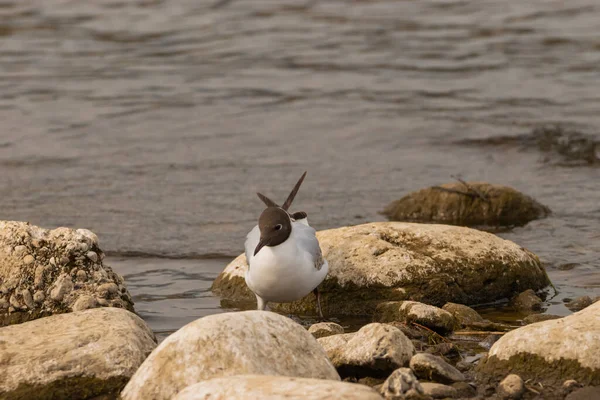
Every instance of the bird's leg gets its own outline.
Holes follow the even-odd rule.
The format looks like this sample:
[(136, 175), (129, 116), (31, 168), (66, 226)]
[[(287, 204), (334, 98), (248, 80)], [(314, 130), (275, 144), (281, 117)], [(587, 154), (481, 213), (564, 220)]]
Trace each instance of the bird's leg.
[(313, 290), (313, 292), (316, 297), (316, 306), (318, 314), (321, 319), (325, 319), (324, 318), (321, 307), (320, 300), (320, 293), (318, 287)]
[(257, 295), (256, 294), (257, 304), (257, 310), (266, 310), (267, 302)]

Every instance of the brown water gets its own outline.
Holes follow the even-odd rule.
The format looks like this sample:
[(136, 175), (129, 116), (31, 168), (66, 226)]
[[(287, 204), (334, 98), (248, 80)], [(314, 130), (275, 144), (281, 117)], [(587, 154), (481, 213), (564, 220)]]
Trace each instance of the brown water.
[[(219, 311), (219, 301), (210, 295), (209, 284), (231, 258), (242, 251), (244, 237), (261, 210), (257, 189), (281, 201), (302, 171), (310, 171), (295, 204), (308, 213), (317, 229), (381, 220), (376, 211), (407, 192), (451, 180), (451, 175), (509, 185), (528, 193), (552, 208), (554, 216), (501, 235), (534, 250), (543, 260), (560, 293), (547, 303), (551, 313), (568, 314), (561, 299), (584, 294), (600, 295), (600, 170), (597, 163), (566, 161), (563, 153), (527, 140), (487, 146), (485, 140), (500, 137), (527, 137), (535, 127), (557, 122), (583, 132), (593, 145), (600, 137), (600, 4), (594, 0), (550, 1), (300, 1), (94, 0), (0, 0), (0, 218), (30, 221), (48, 228), (61, 225), (89, 228), (97, 233), (113, 267), (126, 276), (139, 313), (163, 335), (198, 317)], [(576, 262), (576, 268), (564, 271), (557, 266)]]

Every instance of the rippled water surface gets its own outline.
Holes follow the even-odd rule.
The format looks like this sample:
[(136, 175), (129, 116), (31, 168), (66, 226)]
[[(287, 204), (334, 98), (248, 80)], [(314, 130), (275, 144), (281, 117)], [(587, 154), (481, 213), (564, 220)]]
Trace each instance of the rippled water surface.
[[(553, 209), (553, 216), (501, 235), (531, 249), (543, 259), (560, 294), (548, 302), (549, 312), (567, 314), (561, 299), (584, 294), (600, 295), (600, 170), (597, 162), (564, 160), (564, 154), (529, 142), (473, 146), (473, 139), (528, 136), (538, 126), (557, 123), (583, 133), (593, 145), (600, 139), (600, 4), (593, 0), (400, 1), (106, 0), (0, 0), (0, 218), (22, 220), (48, 227), (64, 225), (90, 228), (98, 234), (112, 266), (126, 277), (138, 309), (156, 331), (165, 334), (198, 317), (219, 311), (219, 300), (210, 295), (210, 283), (231, 258), (242, 251), (244, 235), (254, 224), (262, 205), (253, 193), (259, 190), (281, 201), (304, 169), (310, 171), (295, 204), (311, 215), (311, 223), (320, 229), (382, 219), (376, 212), (409, 191), (450, 181), (451, 175), (509, 185), (530, 194)], [(558, 268), (567, 263), (577, 263), (574, 269)]]

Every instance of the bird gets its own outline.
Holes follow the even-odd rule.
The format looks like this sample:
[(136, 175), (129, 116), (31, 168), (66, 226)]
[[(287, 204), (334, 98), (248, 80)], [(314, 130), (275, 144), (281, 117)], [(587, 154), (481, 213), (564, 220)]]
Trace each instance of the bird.
[(306, 175), (306, 170), (294, 187), (282, 206), (279, 205), (261, 193), (256, 194), (267, 207), (259, 216), (258, 223), (246, 236), (245, 245), (245, 254), (249, 265), (245, 275), (245, 281), (248, 287), (256, 296), (258, 310), (265, 310), (268, 302), (287, 303), (298, 300), (313, 292), (316, 297), (316, 307), (319, 317), (323, 319), (318, 286), (322, 283), (329, 271), (329, 264), (324, 258), (314, 229), (308, 223), (307, 213), (301, 212), (290, 213), (289, 209)]

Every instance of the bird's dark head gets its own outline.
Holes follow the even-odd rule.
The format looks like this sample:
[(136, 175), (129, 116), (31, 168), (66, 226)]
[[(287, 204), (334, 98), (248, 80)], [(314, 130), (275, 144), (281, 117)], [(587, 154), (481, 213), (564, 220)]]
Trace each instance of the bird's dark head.
[(288, 212), (279, 207), (267, 207), (262, 213), (259, 218), (258, 224), (260, 232), (260, 240), (254, 252), (255, 256), (263, 246), (276, 246), (284, 242), (291, 235), (291, 221)]

